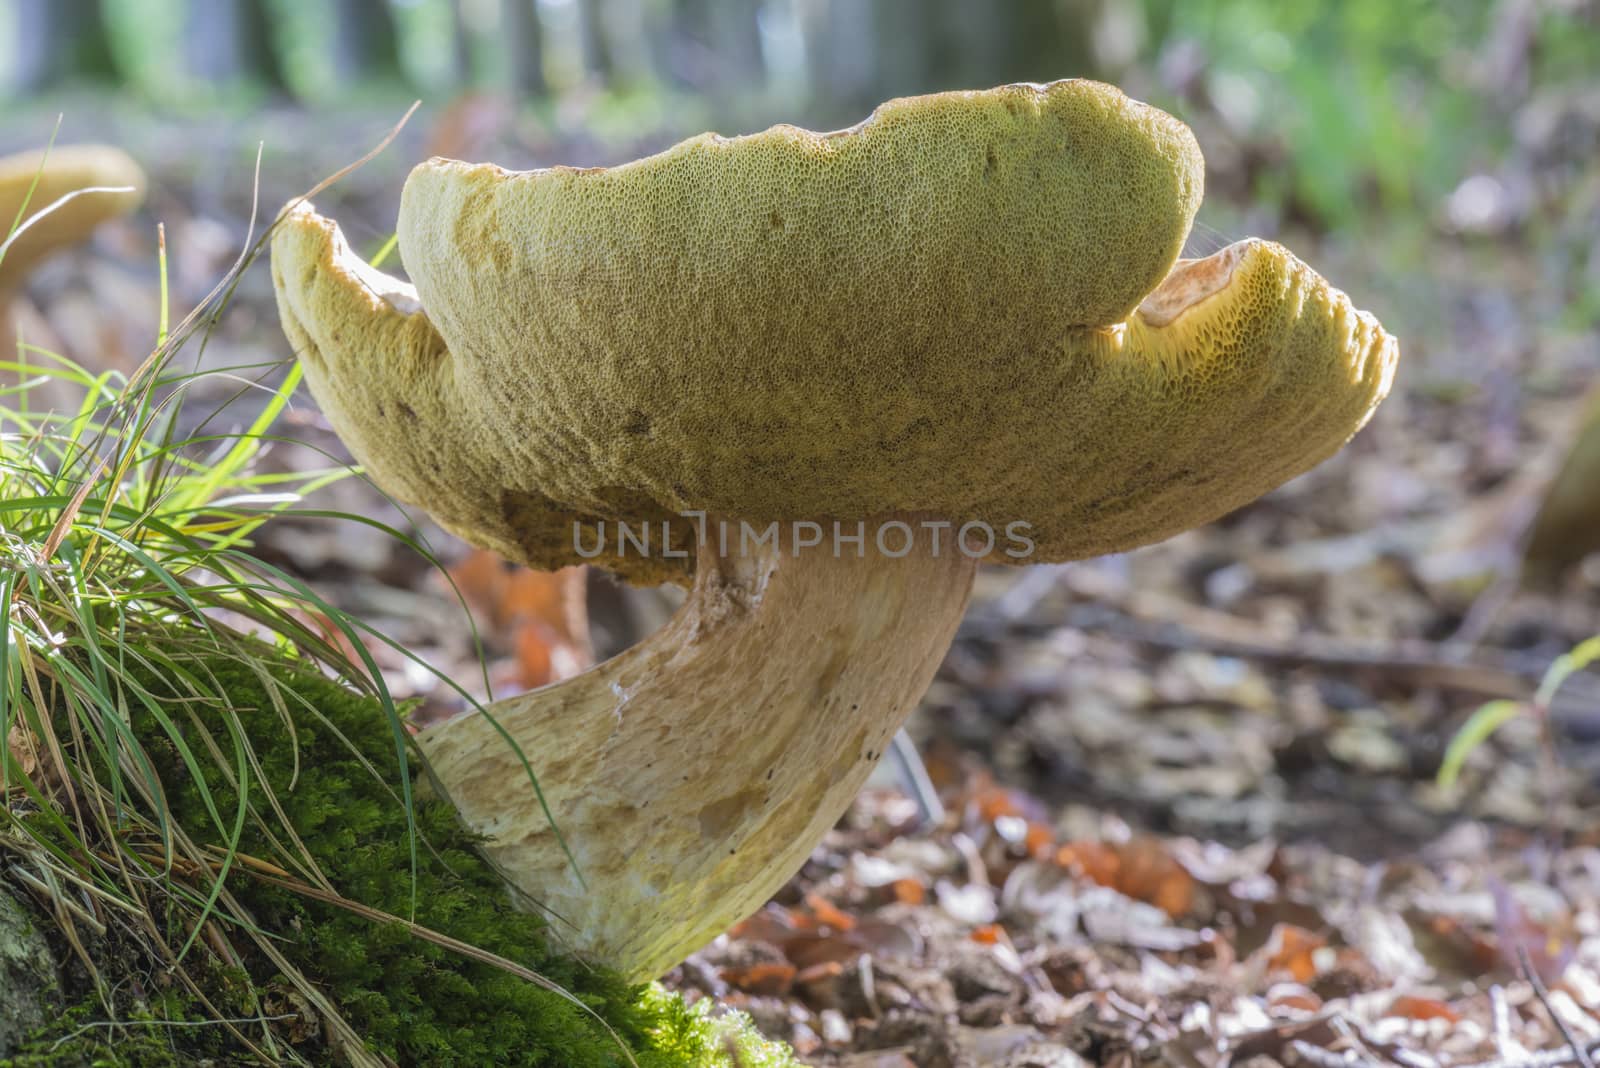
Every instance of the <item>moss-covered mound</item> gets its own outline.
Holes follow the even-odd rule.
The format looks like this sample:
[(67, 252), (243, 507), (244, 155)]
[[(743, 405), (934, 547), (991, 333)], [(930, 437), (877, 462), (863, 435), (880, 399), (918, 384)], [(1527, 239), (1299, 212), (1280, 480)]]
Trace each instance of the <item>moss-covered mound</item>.
[[(239, 737), (255, 755), (243, 792), (249, 808), (238, 853), (303, 873), (297, 838), (337, 894), (366, 908), (406, 920), (538, 972), (568, 993), (554, 991), (418, 936), (405, 922), (385, 922), (264, 880), (236, 860), (225, 885), (292, 965), (313, 981), (371, 1050), (407, 1066), (672, 1066), (726, 1064), (729, 1035), (741, 1025), (687, 1007), (675, 995), (633, 984), (564, 956), (548, 937), (544, 919), (516, 909), (445, 803), (430, 795), (413, 765), (405, 770), (417, 787), (414, 811), (419, 842), (415, 886), (394, 733), (380, 703), (306, 670), (283, 668), (269, 684), (241, 665), (218, 659), (196, 667), (207, 691), (226, 694), (232, 709), (206, 708), (181, 678), (153, 682), (151, 690), (171, 699), (170, 729), (148, 709), (134, 708), (130, 724), (159, 774), (173, 821), (200, 843), (224, 844), (235, 825), (240, 793), (206, 753), (220, 751), (231, 766)], [(221, 981), (217, 1002), (241, 1011), (257, 991), (286, 990), (278, 968), (258, 951), (246, 963), (252, 983)], [(172, 1029), (166, 1045), (181, 1054), (248, 1062), (218, 1049), (226, 1028)], [(748, 1033), (735, 1036), (745, 1065), (791, 1064), (789, 1056)], [(302, 1036), (294, 1051), (313, 1065), (345, 1061), (323, 1038)], [(192, 777), (174, 732), (205, 771), (211, 803)], [(29, 1047), (44, 1051), (77, 1025), (65, 1020)], [(170, 918), (179, 941), (185, 936), (176, 908)], [(235, 931), (234, 946), (251, 947), (251, 938)], [(29, 1058), (17, 1064), (73, 1063)], [(92, 1063), (125, 1063), (116, 1055)]]

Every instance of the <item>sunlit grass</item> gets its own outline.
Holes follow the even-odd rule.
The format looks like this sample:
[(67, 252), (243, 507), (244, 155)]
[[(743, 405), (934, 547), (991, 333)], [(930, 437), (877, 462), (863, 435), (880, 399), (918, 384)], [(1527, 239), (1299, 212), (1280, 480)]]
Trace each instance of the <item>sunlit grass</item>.
[[(284, 1057), (267, 1026), (233, 1018), (210, 1000), (214, 985), (195, 973), (195, 959), (234, 965), (251, 955), (276, 959), (271, 934), (257, 930), (229, 892), (230, 880), (265, 873), (323, 893), (346, 907), (288, 821), (217, 672), (223, 665), (261, 681), (287, 737), (319, 709), (284, 683), (286, 665), (337, 678), (376, 699), (393, 737), (395, 759), (382, 768), (361, 759), (406, 814), (414, 912), (419, 848), (404, 721), (367, 646), (394, 643), (337, 609), (304, 583), (252, 554), (253, 538), (264, 523), (351, 470), (336, 461), (319, 470), (272, 473), (256, 465), (301, 378), (297, 363), (194, 372), (179, 357), (227, 305), (237, 279), (261, 248), (252, 247), (201, 307), (174, 327), (170, 321), (164, 243), (160, 263), (160, 326), (153, 353), (135, 373), (95, 373), (18, 338), (14, 357), (0, 361), (0, 768), (0, 849), (11, 856), (11, 873), (49, 904), (112, 1020), (115, 997), (84, 943), (114, 927), (163, 965), (208, 1018), (262, 1057)], [(176, 819), (149, 748), (153, 739), (172, 746), (202, 802), (206, 827)], [(267, 832), (276, 863), (240, 853), (246, 828)], [(422, 552), (422, 547), (370, 518), (319, 511), (322, 520), (374, 524)], [(327, 1017), (338, 1009), (307, 983), (301, 993)], [(222, 402), (197, 414), (191, 395), (219, 395)], [(241, 411), (255, 413), (238, 429), (213, 431)], [(534, 982), (542, 977), (502, 961)]]
[[(193, 316), (171, 337), (163, 307), (161, 344), (134, 375), (93, 374), (56, 355), (21, 343), (0, 371), (0, 507), (0, 740), (0, 844), (18, 860), (23, 879), (61, 901), (59, 913), (97, 929), (116, 922), (167, 959), (173, 976), (203, 1005), (209, 996), (187, 967), (195, 943), (204, 936), (216, 948), (239, 936), (262, 937), (224, 903), (244, 826), (279, 807), (270, 787), (257, 773), (249, 741), (228, 716), (229, 695), (197, 665), (233, 663), (269, 680), (285, 661), (298, 661), (374, 694), (391, 723), (399, 760), (387, 771), (400, 805), (412, 810), (402, 719), (364, 645), (362, 627), (300, 582), (251, 554), (252, 539), (262, 523), (348, 471), (344, 466), (274, 475), (255, 469), (272, 427), (300, 380), (295, 366), (273, 388), (261, 384), (270, 366), (200, 374), (179, 369), (175, 356), (203, 316)], [(172, 816), (144, 742), (129, 724), (141, 712), (159, 724), (203, 798), (212, 825), (203, 837), (225, 844), (219, 856)], [(205, 379), (222, 378), (261, 400), (250, 425), (227, 433), (184, 434), (185, 399)], [(303, 878), (321, 885), (314, 858), (286, 840), (285, 853), (300, 858)], [(77, 396), (68, 411), (40, 410), (44, 397)], [(211, 788), (223, 781), (236, 801), (229, 808), (215, 803)], [(184, 696), (176, 702), (152, 692), (153, 679)], [(284, 729), (292, 732), (291, 695), (282, 696)]]

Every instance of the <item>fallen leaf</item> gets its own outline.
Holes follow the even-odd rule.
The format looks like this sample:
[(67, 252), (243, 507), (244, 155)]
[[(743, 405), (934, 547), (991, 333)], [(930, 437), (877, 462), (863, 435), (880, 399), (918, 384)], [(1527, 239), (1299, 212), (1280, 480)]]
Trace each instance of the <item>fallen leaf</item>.
[(926, 889), (921, 882), (912, 878), (901, 878), (893, 881), (891, 888), (896, 901), (905, 905), (920, 905), (926, 900)]
[(1384, 1011), (1383, 1016), (1423, 1020), (1443, 1019), (1453, 1023), (1462, 1020), (1461, 1015), (1445, 1002), (1432, 998), (1402, 994), (1394, 999)]
[(1317, 950), (1327, 946), (1327, 938), (1309, 930), (1288, 923), (1279, 923), (1274, 927), (1266, 945), (1261, 950), (1268, 971), (1286, 973), (1299, 983), (1308, 983), (1317, 975), (1319, 968), (1314, 958)]
[(788, 993), (797, 975), (797, 969), (791, 964), (783, 962), (763, 962), (741, 967), (728, 967), (721, 970), (721, 978), (733, 988), (755, 995), (782, 996)]

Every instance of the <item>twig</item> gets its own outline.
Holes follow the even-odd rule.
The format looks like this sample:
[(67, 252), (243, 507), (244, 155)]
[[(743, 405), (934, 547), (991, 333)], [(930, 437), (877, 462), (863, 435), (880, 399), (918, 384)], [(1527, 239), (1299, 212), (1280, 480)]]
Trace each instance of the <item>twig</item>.
[(1524, 1052), (1520, 1044), (1512, 1036), (1509, 1019), (1509, 1006), (1503, 987), (1495, 983), (1489, 990), (1493, 1032), (1496, 1049), (1503, 1063), (1516, 1063), (1524, 1060)]
[(1526, 946), (1519, 943), (1517, 947), (1517, 953), (1519, 968), (1531, 986), (1536, 996), (1570, 1048), (1578, 1064), (1583, 1068), (1594, 1068), (1594, 1064), (1587, 1051), (1577, 1040), (1570, 1027), (1563, 1017), (1557, 1011), (1551, 1002), (1545, 985), (1535, 969)]
[(91, 1021), (83, 1024), (57, 1039), (51, 1046), (52, 1051), (93, 1029), (103, 1027), (108, 1028), (141, 1026), (173, 1028), (263, 1024), (298, 1019), (300, 1014), (295, 1013), (267, 1016), (257, 1016), (238, 1018), (187, 1020), (170, 1020), (148, 1019)]

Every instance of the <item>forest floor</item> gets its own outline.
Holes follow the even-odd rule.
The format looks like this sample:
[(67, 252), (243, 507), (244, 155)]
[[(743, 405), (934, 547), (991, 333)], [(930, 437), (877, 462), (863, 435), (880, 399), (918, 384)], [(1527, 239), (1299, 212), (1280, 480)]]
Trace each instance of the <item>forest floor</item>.
[[(1529, 698), (1550, 661), (1600, 630), (1600, 568), (1594, 558), (1547, 590), (1512, 583), (1516, 528), (1596, 366), (1596, 340), (1549, 308), (1547, 256), (1517, 234), (1467, 240), (1426, 225), (1414, 233), (1282, 238), (1403, 338), (1396, 391), (1366, 431), (1324, 466), (1221, 522), (1125, 557), (983, 575), (956, 643), (911, 725), (947, 811), (934, 825), (882, 775), (773, 903), (670, 974), (669, 986), (742, 1008), (818, 1066), (1239, 1065), (1587, 1065), (1600, 1037), (1600, 769), (1600, 676), (1575, 675), (1543, 718), (1523, 713), (1476, 751), (1451, 789), (1435, 782), (1449, 739), (1484, 701)], [(147, 353), (156, 318), (153, 219), (165, 221), (176, 311), (196, 303), (234, 257), (248, 220), (252, 152), (235, 140), (204, 169), (182, 131), (152, 131), (145, 156), (155, 172), (150, 209), (34, 277), (24, 324), (91, 366), (129, 370)], [(405, 547), (376, 532), (294, 516), (269, 524), (257, 549), (463, 683), (483, 675), (460, 608), (443, 577)], [(369, 252), (386, 238), (405, 164), (434, 150), (474, 156), (470, 113), (416, 132), (323, 204)], [(516, 582), (414, 516), (484, 617), (489, 679), (502, 691), (537, 672), (505, 601)], [(248, 271), (204, 355), (209, 368), (286, 359), (264, 262)], [(670, 612), (670, 597), (589, 582), (594, 645), (612, 652)], [(346, 455), (309, 396), (286, 416), (268, 464), (309, 468)], [(406, 524), (409, 520), (362, 480), (345, 480), (311, 503)], [(448, 707), (429, 674), (384, 648), (372, 649), (393, 689)], [(349, 157), (330, 167), (287, 162), (262, 183), (267, 212)], [(1204, 243), (1261, 228), (1260, 212), (1207, 206)], [(245, 389), (221, 421), (247, 424), (255, 402)], [(236, 386), (211, 381), (197, 399), (220, 403)], [(367, 123), (354, 144), (383, 132)]]

